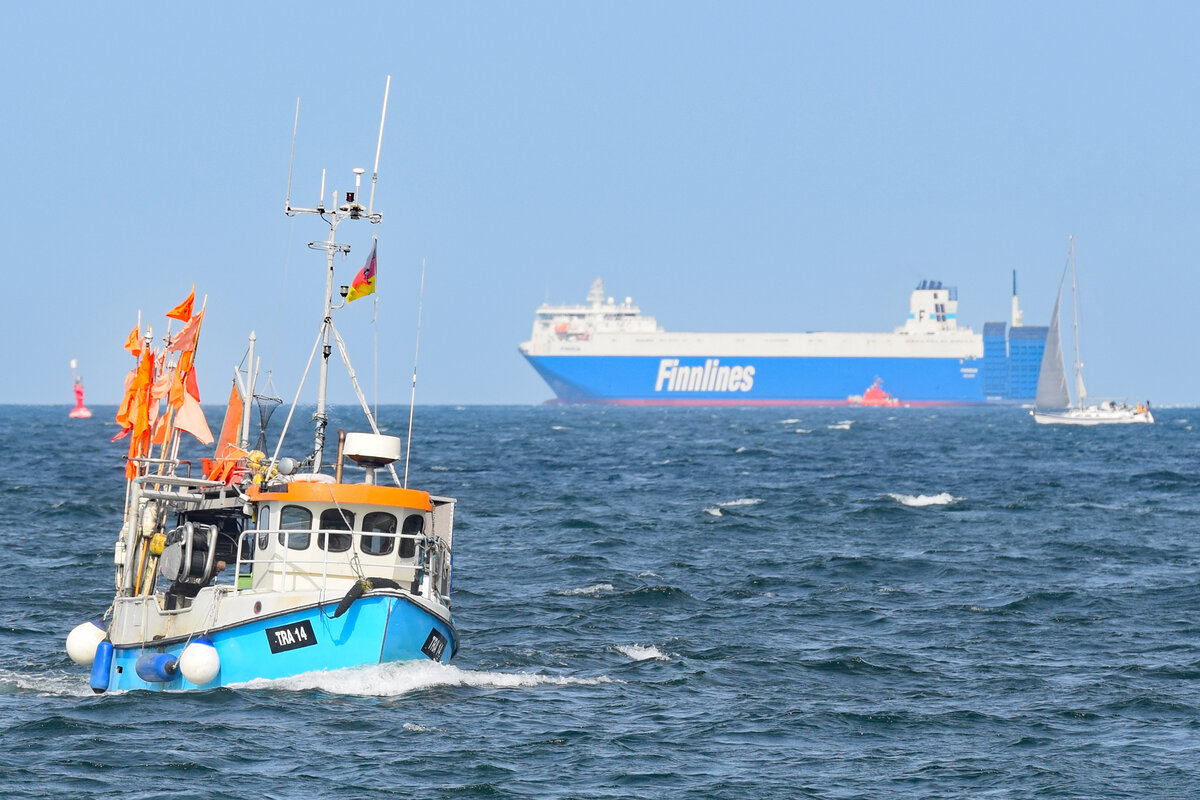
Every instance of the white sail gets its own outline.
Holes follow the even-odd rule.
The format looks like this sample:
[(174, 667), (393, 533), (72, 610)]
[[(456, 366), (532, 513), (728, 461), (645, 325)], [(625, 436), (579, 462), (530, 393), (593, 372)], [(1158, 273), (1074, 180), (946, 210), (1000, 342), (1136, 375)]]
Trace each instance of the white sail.
[(1064, 408), (1070, 405), (1059, 327), (1060, 306), (1062, 283), (1055, 302), (1043, 353), (1035, 399), (1035, 408)]

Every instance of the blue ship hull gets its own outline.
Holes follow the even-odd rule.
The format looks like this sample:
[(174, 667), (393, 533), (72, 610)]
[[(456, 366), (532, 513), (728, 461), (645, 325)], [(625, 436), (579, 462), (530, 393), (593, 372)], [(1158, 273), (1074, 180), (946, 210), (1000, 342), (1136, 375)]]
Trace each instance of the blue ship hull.
[[(877, 377), (883, 380), (883, 389), (904, 405), (977, 404), (1023, 398), (985, 396), (982, 377), (985, 360), (973, 358), (772, 357), (686, 357), (670, 358), (635, 356), (525, 356), (562, 402), (640, 405), (772, 405), (803, 404), (826, 405), (846, 404), (851, 396), (861, 396)], [(686, 368), (690, 374), (680, 378), (678, 368)]]
[[(207, 633), (220, 658), (220, 669), (214, 680), (200, 686), (189, 682), (178, 672), (170, 682), (145, 681), (136, 673), (136, 663), (143, 654), (166, 653), (179, 657), (186, 643), (178, 641), (158, 647), (115, 647), (108, 690), (156, 690), (207, 689), (259, 679), (278, 679), (316, 670), (328, 670), (386, 662), (433, 658), (432, 650), (444, 664), (450, 660), (458, 646), (454, 628), (411, 601), (391, 595), (374, 595), (356, 600), (342, 617), (332, 618), (337, 603), (295, 611)], [(291, 641), (284, 648), (279, 645), (281, 637), (277, 630), (311, 630), (313, 642)], [(430, 648), (429, 641), (438, 642), (432, 631), (441, 637), (441, 642)]]

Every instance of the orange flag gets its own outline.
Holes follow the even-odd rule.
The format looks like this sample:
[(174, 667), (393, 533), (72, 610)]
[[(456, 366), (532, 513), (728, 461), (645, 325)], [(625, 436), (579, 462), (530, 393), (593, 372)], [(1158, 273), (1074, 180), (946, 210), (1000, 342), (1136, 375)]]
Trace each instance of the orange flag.
[[(183, 395), (188, 387), (187, 376), (194, 371), (193, 363), (194, 351), (185, 351), (180, 354), (178, 362), (170, 376), (170, 388), (168, 396), (168, 405), (175, 410), (181, 407), (183, 400)], [(198, 389), (195, 394), (198, 395)]]
[(167, 317), (187, 322), (191, 316), (194, 302), (194, 288), (185, 300), (166, 314)]
[[(154, 380), (154, 354), (147, 349), (142, 355), (138, 368), (127, 393), (129, 401), (127, 421), (131, 429), (131, 434), (128, 455), (130, 460), (147, 454), (150, 443), (152, 422), (151, 409), (151, 393)], [(126, 476), (132, 478), (138, 476), (138, 466), (131, 460), (126, 465)]]
[(131, 390), (133, 382), (137, 373), (137, 368), (133, 368), (125, 377), (123, 398), (119, 406), (115, 419), (122, 429), (112, 440), (114, 442), (126, 435), (132, 430), (132, 424), (130, 417), (134, 396)]
[(168, 351), (173, 352), (178, 351), (182, 352), (191, 351), (195, 349), (198, 332), (202, 323), (204, 312), (202, 311), (198, 314), (191, 318), (181, 331), (173, 337), (170, 344), (167, 348)]
[(128, 351), (135, 357), (140, 356), (142, 347), (140, 332), (136, 325), (130, 333), (124, 346), (124, 348)]
[(217, 446), (214, 452), (214, 458), (219, 459), (227, 457), (227, 448), (236, 448), (239, 436), (239, 429), (241, 424), (244, 406), (241, 394), (235, 382), (232, 386), (224, 419), (217, 442)]
[(175, 427), (180, 430), (188, 432), (203, 444), (208, 445), (213, 443), (214, 439), (199, 403), (190, 393), (184, 392), (182, 405), (176, 413), (175, 422)]

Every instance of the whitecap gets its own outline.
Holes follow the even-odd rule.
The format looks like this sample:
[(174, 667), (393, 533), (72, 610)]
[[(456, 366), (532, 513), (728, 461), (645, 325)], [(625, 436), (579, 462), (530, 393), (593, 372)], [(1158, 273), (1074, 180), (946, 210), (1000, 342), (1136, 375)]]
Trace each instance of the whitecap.
[(596, 596), (603, 592), (609, 592), (614, 591), (615, 587), (610, 583), (602, 583), (585, 587), (566, 590), (559, 590), (554, 593), (561, 596), (577, 596), (581, 595)]
[(721, 508), (756, 505), (761, 503), (764, 501), (759, 498), (743, 498), (732, 501), (718, 503), (717, 506)]
[(319, 690), (334, 694), (376, 697), (396, 697), (425, 689), (447, 687), (494, 688), (502, 689), (533, 688), (545, 685), (594, 685), (613, 682), (608, 677), (582, 678), (524, 673), (468, 670), (427, 660), (398, 662), (325, 671), (316, 671), (279, 679), (257, 679), (235, 686), (239, 688), (298, 691)]
[(634, 661), (655, 660), (668, 661), (671, 659), (656, 647), (652, 645), (648, 646), (638, 645), (616, 645), (615, 649)]
[(708, 514), (715, 517), (719, 517), (723, 516), (722, 510), (718, 507), (712, 507), (703, 509), (703, 513)]
[(744, 446), (739, 446), (735, 451), (736, 454), (741, 454), (747, 452), (749, 448), (748, 448)]
[(894, 500), (906, 506), (913, 507), (921, 507), (935, 505), (947, 505), (963, 498), (957, 498), (946, 492), (931, 496), (923, 495), (905, 495), (893, 493), (887, 495)]
[(808, 434), (813, 432), (812, 429), (797, 428), (794, 432), (797, 434)]
[(780, 421), (780, 424), (787, 425), (791, 425), (798, 424), (802, 420), (792, 418), (794, 419), (788, 419)]
[(833, 424), (828, 425), (827, 428), (831, 430), (850, 430), (853, 423), (853, 420), (844, 420)]
[(401, 726), (406, 730), (412, 732), (437, 732), (436, 728), (424, 726), (416, 723), (406, 722)]
[(563, 431), (570, 430), (570, 428), (566, 426), (558, 425), (551, 425), (551, 429), (555, 431)]
[(6, 670), (0, 670), (0, 695), (26, 691), (35, 692), (43, 696), (68, 697), (91, 697), (95, 696), (88, 682), (90, 671), (82, 666), (77, 673), (51, 673), (27, 674)]

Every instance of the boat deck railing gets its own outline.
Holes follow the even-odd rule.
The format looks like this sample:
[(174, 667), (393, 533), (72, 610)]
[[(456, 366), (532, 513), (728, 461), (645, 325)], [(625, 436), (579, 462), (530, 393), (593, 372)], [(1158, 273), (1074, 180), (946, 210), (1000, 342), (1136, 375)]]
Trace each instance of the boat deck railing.
[[(248, 529), (240, 534), (237, 545), (238, 557), (233, 575), (237, 591), (261, 589), (268, 580), (272, 586), (276, 578), (288, 589), (295, 589), (298, 583), (307, 581), (324, 593), (331, 579), (385, 578), (397, 580), (402, 589), (450, 607), (450, 551), (444, 541), (424, 533), (411, 534), (350, 531), (343, 529)], [(376, 555), (362, 551), (361, 544), (364, 536), (393, 541), (393, 545), (386, 555)], [(310, 536), (310, 545), (303, 550), (290, 549), (285, 543), (289, 536)], [(335, 536), (352, 536), (351, 546), (344, 551), (331, 551), (328, 547)], [(411, 543), (412, 556), (400, 557), (404, 542)], [(276, 548), (259, 547), (264, 543), (276, 543)], [(243, 556), (248, 550), (254, 554), (250, 559)], [(311, 557), (315, 549), (319, 557)], [(341, 596), (341, 588), (333, 594)]]

